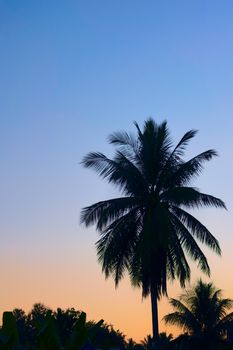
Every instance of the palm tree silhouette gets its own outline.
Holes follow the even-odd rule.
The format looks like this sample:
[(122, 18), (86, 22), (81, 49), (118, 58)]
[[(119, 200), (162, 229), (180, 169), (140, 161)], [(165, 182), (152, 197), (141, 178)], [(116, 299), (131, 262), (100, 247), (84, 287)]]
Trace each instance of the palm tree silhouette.
[(195, 287), (184, 294), (180, 296), (179, 300), (175, 299), (170, 299), (170, 304), (176, 311), (165, 316), (164, 319), (166, 324), (175, 325), (181, 327), (186, 334), (178, 338), (178, 343), (180, 339), (184, 342), (189, 343), (189, 348), (208, 349), (215, 349), (215, 347), (219, 346), (226, 336), (227, 332), (233, 321), (233, 312), (227, 314), (227, 311), (233, 307), (233, 300), (229, 299), (225, 299), (221, 297), (222, 291), (216, 289), (212, 283), (205, 283), (199, 280)]
[(157, 303), (161, 295), (167, 294), (167, 280), (178, 279), (183, 288), (186, 281), (190, 279), (190, 269), (185, 253), (192, 259), (197, 262), (201, 270), (209, 275), (210, 269), (206, 258), (196, 242), (195, 238), (209, 247), (217, 254), (221, 253), (219, 243), (203, 224), (184, 209), (196, 208), (206, 206), (225, 208), (224, 203), (219, 199), (210, 195), (199, 192), (196, 188), (190, 186), (191, 181), (200, 173), (203, 167), (203, 162), (211, 160), (216, 155), (216, 151), (210, 150), (204, 152), (187, 161), (182, 158), (187, 144), (196, 134), (195, 130), (187, 131), (174, 149), (170, 136), (166, 121), (158, 125), (151, 118), (145, 121), (143, 130), (135, 123), (137, 133), (136, 137), (126, 132), (118, 132), (110, 135), (109, 140), (117, 149), (113, 159), (108, 158), (103, 154), (98, 152), (88, 153), (82, 161), (85, 167), (94, 169), (100, 176), (118, 187), (123, 195), (119, 198), (104, 200), (82, 209), (80, 221), (88, 227), (94, 223), (101, 236), (96, 245), (98, 258), (106, 277), (113, 275), (116, 287), (127, 270), (134, 285), (141, 287), (143, 297), (151, 295), (153, 336), (155, 343), (159, 336), (158, 323), (158, 310)]

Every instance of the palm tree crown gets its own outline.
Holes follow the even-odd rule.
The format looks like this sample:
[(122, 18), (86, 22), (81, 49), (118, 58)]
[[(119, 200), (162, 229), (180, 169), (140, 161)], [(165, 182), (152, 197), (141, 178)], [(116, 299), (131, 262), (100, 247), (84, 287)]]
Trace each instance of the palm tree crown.
[(188, 338), (196, 343), (196, 347), (201, 342), (204, 346), (216, 344), (223, 339), (228, 329), (232, 324), (233, 320), (233, 312), (227, 314), (227, 311), (233, 307), (233, 300), (221, 298), (221, 290), (217, 290), (212, 283), (205, 283), (199, 280), (195, 287), (184, 294), (178, 299), (170, 299), (170, 304), (176, 311), (165, 316), (164, 319), (167, 324), (176, 325), (182, 328), (183, 331), (187, 332), (185, 337), (183, 339)]
[[(215, 150), (208, 150), (187, 161), (183, 158), (185, 149), (188, 143), (196, 134), (195, 130), (188, 131), (174, 148), (172, 143), (166, 121), (157, 125), (153, 119), (148, 119), (145, 123), (142, 131), (136, 122), (137, 137), (125, 132), (118, 132), (110, 135), (109, 142), (117, 147), (115, 156), (111, 159), (98, 152), (90, 153), (84, 157), (83, 162), (85, 167), (94, 169), (100, 176), (118, 187), (123, 195), (122, 197), (101, 201), (83, 209), (81, 215), (81, 222), (87, 226), (95, 224), (101, 236), (96, 244), (98, 257), (106, 277), (113, 275), (116, 286), (123, 276), (125, 271), (129, 272), (132, 283), (142, 287), (143, 296), (152, 295), (152, 313), (157, 314), (157, 299), (163, 294), (167, 294), (167, 280), (178, 278), (182, 287), (190, 277), (190, 271), (187, 256), (197, 262), (201, 270), (209, 275), (210, 270), (206, 257), (197, 244), (196, 239), (208, 246), (217, 254), (221, 253), (218, 241), (214, 237), (207, 228), (186, 210), (199, 207), (210, 206), (225, 208), (224, 203), (219, 199), (210, 195), (202, 193), (196, 188), (191, 186), (191, 181), (200, 174), (203, 168), (203, 163), (210, 160), (217, 155)], [(153, 329), (154, 333), (158, 333), (158, 329)]]

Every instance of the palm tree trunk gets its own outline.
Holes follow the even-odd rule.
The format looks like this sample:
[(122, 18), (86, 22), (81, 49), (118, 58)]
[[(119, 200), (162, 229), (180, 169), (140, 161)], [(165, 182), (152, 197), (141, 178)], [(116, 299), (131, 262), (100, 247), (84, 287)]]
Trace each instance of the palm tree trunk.
[(153, 284), (151, 286), (151, 300), (152, 318), (152, 323), (153, 337), (154, 349), (158, 350), (158, 341), (159, 335), (158, 316), (158, 298), (156, 286), (157, 285)]

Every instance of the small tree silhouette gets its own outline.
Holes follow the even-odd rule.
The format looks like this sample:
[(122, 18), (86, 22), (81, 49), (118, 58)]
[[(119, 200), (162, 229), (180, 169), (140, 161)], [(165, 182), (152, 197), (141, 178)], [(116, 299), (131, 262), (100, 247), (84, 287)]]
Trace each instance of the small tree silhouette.
[(186, 333), (178, 338), (175, 342), (178, 343), (186, 343), (190, 349), (212, 349), (210, 350), (217, 348), (226, 338), (228, 328), (232, 325), (233, 319), (233, 312), (227, 314), (227, 311), (233, 307), (233, 300), (222, 298), (222, 294), (221, 290), (217, 290), (212, 283), (205, 283), (199, 280), (195, 286), (177, 299), (170, 299), (170, 304), (176, 311), (163, 317), (166, 324), (175, 325), (179, 327)]

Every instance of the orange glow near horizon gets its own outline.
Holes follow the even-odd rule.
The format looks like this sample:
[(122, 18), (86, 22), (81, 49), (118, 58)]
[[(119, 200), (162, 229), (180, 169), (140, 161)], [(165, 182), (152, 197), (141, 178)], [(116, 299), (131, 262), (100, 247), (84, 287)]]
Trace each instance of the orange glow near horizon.
[[(41, 253), (35, 254), (33, 263), (30, 256), (20, 256), (19, 252), (12, 250), (14, 257), (10, 259), (7, 269), (4, 269), (1, 280), (4, 287), (0, 297), (5, 303), (1, 305), (0, 312), (11, 310), (16, 307), (29, 311), (34, 303), (41, 302), (53, 309), (60, 307), (65, 308), (72, 307), (86, 312), (88, 320), (92, 319), (96, 321), (102, 318), (109, 324), (113, 324), (114, 328), (119, 330), (125, 334), (127, 339), (132, 337), (136, 341), (141, 341), (147, 334), (151, 334), (151, 319), (150, 298), (142, 300), (140, 290), (132, 288), (127, 277), (122, 281), (116, 290), (113, 282), (110, 278), (106, 281), (101, 271), (101, 267), (97, 264), (93, 245), (85, 248), (85, 253), (80, 246), (78, 249), (72, 248), (69, 255), (69, 259), (59, 259), (59, 251), (57, 256), (41, 259)], [(213, 273), (212, 277), (217, 286), (223, 289), (226, 296), (233, 297), (233, 290), (231, 282), (226, 280), (221, 272), (230, 256), (224, 258), (216, 258), (213, 254), (209, 254), (209, 258)], [(159, 319), (161, 320), (164, 315), (171, 311), (166, 298), (163, 298), (159, 303)], [(174, 283), (173, 285), (169, 285), (169, 295), (176, 298), (182, 292), (178, 284)], [(166, 327), (163, 322), (160, 322), (160, 331), (166, 331), (176, 336), (180, 331), (173, 327)], [(194, 281), (201, 275), (194, 269), (192, 281)]]
[[(57, 267), (57, 273), (54, 273), (53, 268), (56, 269), (56, 266), (49, 266), (45, 264), (29, 267), (23, 264), (18, 264), (17, 267), (8, 268), (8, 277), (5, 273), (3, 277), (5, 287), (2, 296), (4, 303), (4, 310), (1, 306), (0, 312), (7, 310), (11, 310), (16, 307), (21, 308), (28, 312), (32, 307), (35, 302), (41, 302), (53, 309), (60, 307), (64, 308), (73, 307), (78, 310), (86, 311), (88, 320), (92, 319), (96, 321), (103, 318), (107, 324), (111, 324), (117, 329), (126, 334), (126, 338), (132, 338), (137, 341), (142, 340), (144, 336), (151, 333), (151, 319), (150, 302), (149, 298), (142, 300), (140, 290), (133, 290), (127, 278), (121, 283), (116, 290), (112, 280), (105, 281), (103, 276), (100, 271), (100, 267), (87, 268), (84, 274), (79, 272), (76, 273), (73, 271), (62, 273), (62, 266)], [(165, 299), (160, 302), (159, 309), (160, 317), (170, 310)], [(161, 323), (161, 332), (167, 328)]]

